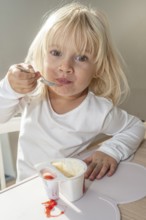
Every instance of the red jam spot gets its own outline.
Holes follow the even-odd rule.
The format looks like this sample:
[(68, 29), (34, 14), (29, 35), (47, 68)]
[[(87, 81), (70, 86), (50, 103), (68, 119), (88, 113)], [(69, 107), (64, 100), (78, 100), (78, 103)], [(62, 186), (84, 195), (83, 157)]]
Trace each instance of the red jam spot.
[(50, 174), (43, 174), (43, 179), (47, 180), (51, 180), (55, 178), (55, 177)]
[(62, 211), (57, 215), (52, 215), (51, 212), (54, 208), (56, 205), (57, 207), (57, 202), (54, 200), (49, 200), (49, 201), (42, 203), (45, 207), (45, 211), (46, 217), (57, 217), (61, 215), (62, 214), (64, 214), (64, 211)]
[(52, 180), (56, 178), (56, 175), (51, 172), (47, 169), (45, 168), (46, 169), (42, 169), (40, 172), (43, 179), (48, 180)]

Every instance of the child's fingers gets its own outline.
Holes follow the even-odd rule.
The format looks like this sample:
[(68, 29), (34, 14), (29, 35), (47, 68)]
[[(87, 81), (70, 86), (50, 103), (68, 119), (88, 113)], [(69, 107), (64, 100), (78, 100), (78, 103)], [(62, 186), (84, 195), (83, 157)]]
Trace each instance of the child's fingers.
[(14, 68), (14, 72), (17, 76), (19, 78), (22, 80), (32, 79), (35, 78), (36, 75), (32, 67), (30, 69), (29, 66), (16, 65)]
[(34, 72), (34, 70), (32, 66), (27, 64), (16, 64), (12, 66), (11, 66), (8, 72), (8, 79), (11, 86), (16, 92), (26, 94), (24, 93), (28, 93), (34, 90), (37, 85), (37, 81), (40, 77), (40, 73), (38, 72)]
[(88, 179), (91, 175), (96, 166), (96, 163), (90, 163), (84, 176), (85, 176), (86, 179)]
[(112, 163), (113, 164), (109, 164), (105, 163), (106, 164), (103, 164), (101, 169), (97, 176), (96, 175), (96, 179), (101, 179), (106, 173), (107, 175), (108, 176), (112, 176), (115, 172), (117, 168), (118, 164)]
[(107, 176), (112, 176), (115, 172), (118, 166), (118, 164), (111, 164), (109, 171), (107, 174)]
[(100, 179), (109, 171), (110, 167), (111, 166), (107, 164), (103, 164), (99, 172), (96, 177), (96, 179)]
[(92, 157), (90, 156), (86, 158), (83, 160), (88, 166), (91, 162), (92, 160)]

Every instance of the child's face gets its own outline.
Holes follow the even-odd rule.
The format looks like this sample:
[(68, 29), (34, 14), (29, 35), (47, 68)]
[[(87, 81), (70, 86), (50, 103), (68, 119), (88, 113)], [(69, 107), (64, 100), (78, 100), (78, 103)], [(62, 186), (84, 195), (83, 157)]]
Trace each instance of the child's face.
[(44, 62), (44, 77), (48, 80), (57, 83), (58, 86), (52, 87), (51, 88), (52, 91), (61, 96), (67, 97), (72, 96), (77, 96), (85, 90), (87, 89), (95, 73), (96, 69), (91, 54), (89, 54), (87, 50), (84, 55), (76, 52), (75, 47), (69, 39), (66, 43), (65, 47), (61, 48), (57, 45), (53, 45), (48, 48), (48, 52), (45, 57)]

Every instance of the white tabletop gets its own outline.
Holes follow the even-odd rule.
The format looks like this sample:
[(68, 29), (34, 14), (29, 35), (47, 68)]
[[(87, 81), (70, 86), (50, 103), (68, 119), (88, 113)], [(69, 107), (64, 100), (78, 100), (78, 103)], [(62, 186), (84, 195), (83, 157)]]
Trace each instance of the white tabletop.
[[(146, 168), (137, 164), (130, 162), (125, 162), (120, 164), (118, 169), (116, 173), (111, 177), (105, 177), (101, 180), (96, 180), (92, 182), (87, 180), (85, 182), (86, 187), (86, 191), (81, 199), (72, 203), (67, 201), (62, 196), (57, 202), (58, 204), (55, 208), (53, 212), (55, 215), (64, 210), (64, 214), (62, 214), (58, 217), (51, 217), (48, 219), (69, 220), (86, 220), (93, 219), (108, 220), (120, 220), (120, 213), (118, 208), (117, 203), (130, 202), (138, 200), (146, 195), (146, 191), (145, 187), (146, 183)], [(47, 219), (44, 209), (44, 205), (42, 203), (48, 201), (47, 195), (45, 191), (44, 186), (40, 177), (35, 176), (26, 180), (21, 183), (16, 185), (1, 192), (0, 199), (0, 218), (4, 220), (43, 220)], [(137, 175), (140, 186), (140, 190), (137, 186), (137, 181), (136, 183)], [(115, 190), (117, 190), (116, 196), (115, 194)]]
[[(2, 192), (0, 196), (0, 215), (1, 219), (6, 220), (43, 220), (47, 219), (44, 211), (44, 207), (42, 203), (48, 200), (41, 179), (38, 177), (32, 179), (14, 187), (8, 190)], [(84, 220), (95, 219), (96, 215), (98, 219), (107, 220), (111, 219), (114, 220), (120, 220), (120, 216), (119, 211), (115, 202), (103, 196), (101, 197), (99, 193), (98, 195), (90, 188), (84, 195), (81, 199), (73, 203), (69, 202), (62, 198), (58, 202), (60, 206), (56, 208), (56, 213), (60, 212), (60, 207), (65, 213), (56, 218), (51, 217), (48, 219), (69, 220)], [(105, 208), (106, 212), (102, 210)]]

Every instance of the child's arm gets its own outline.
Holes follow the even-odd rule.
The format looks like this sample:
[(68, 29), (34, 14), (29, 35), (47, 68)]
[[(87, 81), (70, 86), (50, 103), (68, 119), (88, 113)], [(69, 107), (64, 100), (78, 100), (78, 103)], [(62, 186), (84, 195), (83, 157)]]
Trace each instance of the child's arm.
[(141, 120), (134, 116), (130, 115), (125, 111), (119, 108), (115, 107), (113, 107), (107, 116), (104, 122), (103, 129), (102, 127), (102, 132), (107, 135), (112, 136), (112, 138), (104, 142), (103, 143), (99, 149), (101, 151), (113, 157), (118, 162), (126, 159), (136, 151), (139, 145), (143, 139), (145, 134), (145, 129), (144, 125)]
[(107, 116), (104, 123), (103, 127), (102, 132), (113, 137), (104, 142), (101, 146), (94, 154), (89, 157), (85, 159), (85, 161), (89, 166), (86, 174), (85, 177), (90, 179), (92, 180), (96, 178), (99, 179), (105, 175), (106, 173), (109, 177), (110, 176), (115, 172), (119, 162), (126, 159), (136, 151), (140, 143), (143, 139), (144, 138), (145, 130), (143, 123), (137, 118), (133, 116), (129, 115), (124, 111), (118, 108), (114, 107)]

